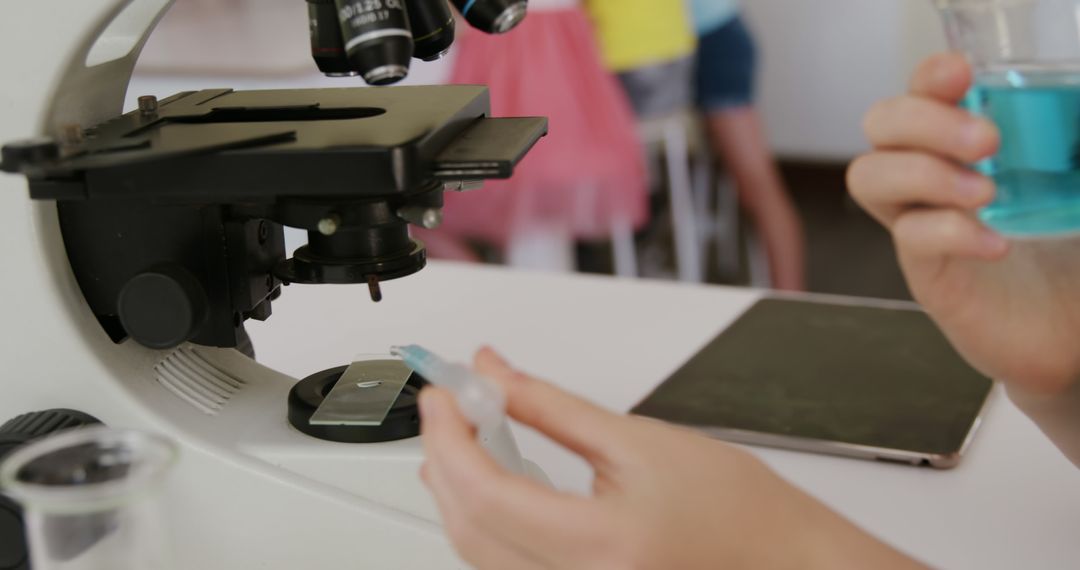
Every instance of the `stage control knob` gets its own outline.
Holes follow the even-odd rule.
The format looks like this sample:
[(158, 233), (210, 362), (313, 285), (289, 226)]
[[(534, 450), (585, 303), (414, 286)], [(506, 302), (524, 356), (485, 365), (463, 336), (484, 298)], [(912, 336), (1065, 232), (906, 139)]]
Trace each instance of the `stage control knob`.
[(128, 335), (141, 345), (156, 349), (166, 349), (175, 347), (193, 338), (206, 321), (208, 304), (206, 293), (197, 279), (181, 266), (169, 263), (133, 276), (123, 287), (118, 296), (117, 308), (121, 323)]

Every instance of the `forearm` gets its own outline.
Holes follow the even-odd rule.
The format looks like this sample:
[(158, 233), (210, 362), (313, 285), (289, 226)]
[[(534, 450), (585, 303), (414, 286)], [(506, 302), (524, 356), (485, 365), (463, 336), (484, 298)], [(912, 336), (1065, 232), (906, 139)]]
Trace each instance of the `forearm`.
[(823, 543), (814, 564), (806, 566), (823, 570), (872, 568), (880, 570), (927, 570), (927, 566), (869, 535), (849, 523), (848, 528), (834, 534), (830, 540)]
[(1074, 465), (1080, 468), (1080, 382), (1076, 382), (1063, 392), (1050, 394), (1034, 393), (1020, 389), (1013, 385), (1007, 385), (1006, 389), (1011, 400), (1025, 413)]
[(799, 496), (789, 500), (791, 505), (797, 505), (797, 511), (787, 520), (798, 521), (798, 538), (792, 549), (800, 559), (794, 568), (818, 570), (854, 569), (871, 568), (882, 570), (926, 570), (926, 566), (873, 536), (820, 502), (799, 490), (792, 488)]

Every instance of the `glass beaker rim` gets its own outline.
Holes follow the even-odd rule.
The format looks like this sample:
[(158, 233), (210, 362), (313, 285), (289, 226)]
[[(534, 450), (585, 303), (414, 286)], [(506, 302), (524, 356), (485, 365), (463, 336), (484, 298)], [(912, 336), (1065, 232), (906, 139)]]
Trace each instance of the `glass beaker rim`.
[[(178, 457), (178, 447), (173, 441), (161, 436), (136, 430), (112, 428), (105, 426), (93, 426), (65, 431), (31, 443), (15, 450), (0, 465), (0, 491), (12, 497), (25, 508), (60, 513), (83, 513), (121, 507), (151, 491), (161, 482)], [(19, 473), (32, 461), (74, 446), (94, 443), (109, 445), (124, 445), (137, 452), (137, 459), (131, 463), (137, 467), (120, 478), (90, 483), (53, 485), (22, 480)]]

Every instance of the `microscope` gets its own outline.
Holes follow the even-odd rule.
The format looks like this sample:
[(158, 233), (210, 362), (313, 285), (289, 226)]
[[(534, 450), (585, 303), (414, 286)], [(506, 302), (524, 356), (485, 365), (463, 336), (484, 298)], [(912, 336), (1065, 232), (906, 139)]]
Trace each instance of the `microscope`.
[[(358, 87), (335, 89), (240, 91), (221, 89), (182, 92), (166, 98), (139, 97), (137, 110), (120, 112), (141, 46), (174, 0), (63, 0), (56, 2), (10, 2), (0, 9), (6, 85), (0, 92), (0, 138), (3, 142), (0, 183), (0, 224), (8, 267), (1, 285), (6, 327), (0, 328), (0, 353), (6, 369), (0, 390), (0, 456), (16, 446), (60, 430), (95, 423), (162, 433), (180, 443), (182, 453), (164, 497), (177, 568), (460, 568), (417, 473), (422, 462), (416, 396), (426, 381), (392, 360), (370, 360), (321, 371), (299, 381), (256, 363), (244, 330), (244, 321), (272, 319), (272, 303), (290, 287), (353, 284), (378, 303), (385, 282), (418, 273), (426, 264), (425, 245), (410, 237), (409, 226), (438, 227), (444, 191), (465, 191), (484, 179), (505, 178), (548, 128), (544, 118), (491, 118), (487, 89), (479, 86)], [(411, 58), (437, 59), (453, 42), (455, 19), (445, 0), (307, 0), (314, 62), (325, 75), (360, 78), (372, 85), (390, 85), (406, 76)], [(525, 15), (525, 0), (453, 0), (469, 24), (492, 34), (510, 31)], [(27, 568), (18, 506), (0, 501), (0, 570)], [(282, 235), (284, 226), (308, 231), (308, 244), (289, 254)], [(497, 456), (517, 454), (509, 429), (487, 444)], [(518, 457), (500, 457), (540, 477), (536, 467)]]

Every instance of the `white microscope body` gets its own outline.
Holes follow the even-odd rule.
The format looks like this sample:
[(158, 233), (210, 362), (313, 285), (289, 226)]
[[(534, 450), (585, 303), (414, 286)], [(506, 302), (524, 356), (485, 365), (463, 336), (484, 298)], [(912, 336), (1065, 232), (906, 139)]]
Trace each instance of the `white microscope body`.
[[(232, 349), (217, 349), (187, 344), (171, 350), (155, 351), (129, 341), (114, 345), (88, 308), (64, 251), (55, 202), (29, 200), (25, 177), (0, 174), (0, 228), (7, 266), (0, 284), (5, 325), (0, 330), (0, 360), (6, 365), (0, 390), (0, 421), (31, 411), (66, 407), (89, 413), (109, 425), (165, 434), (181, 444), (182, 455), (166, 492), (167, 515), (178, 569), (295, 568), (464, 568), (443, 535), (434, 506), (417, 475), (423, 457), (418, 438), (378, 444), (339, 444), (312, 438), (292, 428), (285, 420), (284, 405), (294, 379), (264, 367)], [(173, 0), (59, 0), (55, 2), (5, 2), (0, 11), (4, 87), (0, 92), (0, 143), (39, 135), (60, 136), (66, 125), (93, 125), (120, 113), (134, 63), (147, 36)]]

